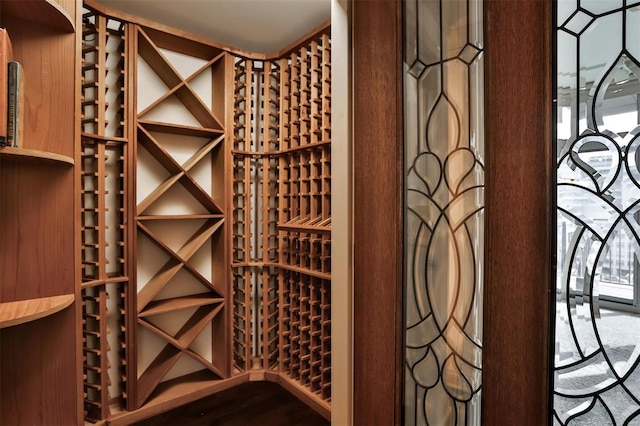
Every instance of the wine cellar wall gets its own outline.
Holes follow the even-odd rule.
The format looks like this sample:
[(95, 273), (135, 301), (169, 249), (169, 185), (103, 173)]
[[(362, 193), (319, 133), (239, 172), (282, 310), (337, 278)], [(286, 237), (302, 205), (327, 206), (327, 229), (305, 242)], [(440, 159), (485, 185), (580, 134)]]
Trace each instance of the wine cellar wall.
[(233, 192), (233, 257), (234, 321), (233, 353), (234, 369), (241, 372), (257, 368), (279, 371), (287, 379), (302, 385), (322, 401), (330, 401), (331, 372), (330, 309), (331, 212), (330, 105), (330, 42), (327, 34), (320, 34), (279, 60), (265, 62), (236, 57), (234, 75)]
[(126, 49), (128, 30), (123, 22), (105, 17), (85, 8), (82, 19), (82, 72), (80, 182), (82, 283), (81, 288), (83, 323), (83, 345), (84, 408), (86, 421), (95, 421), (108, 417), (112, 404), (122, 409), (126, 404), (130, 376), (127, 350), (130, 285), (127, 250), (127, 236), (130, 231), (126, 225), (128, 182), (127, 175), (128, 149), (126, 112), (127, 108)]
[(328, 24), (280, 55), (250, 55), (148, 23), (136, 23), (85, 4), (82, 33), (81, 203), (82, 309), (84, 415), (87, 422), (125, 418), (128, 412), (160, 412), (169, 401), (186, 402), (250, 380), (275, 380), (328, 418), (331, 410), (331, 76), (331, 47)]

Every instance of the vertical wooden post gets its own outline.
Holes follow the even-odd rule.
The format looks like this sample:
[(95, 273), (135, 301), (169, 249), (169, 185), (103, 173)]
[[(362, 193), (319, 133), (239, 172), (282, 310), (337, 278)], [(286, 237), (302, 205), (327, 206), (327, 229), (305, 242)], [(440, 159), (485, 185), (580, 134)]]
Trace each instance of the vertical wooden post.
[(487, 156), (485, 204), (486, 220), (483, 368), (483, 424), (547, 424), (548, 402), (549, 327), (551, 268), (551, 256), (554, 250), (551, 226), (553, 216), (554, 154), (551, 142), (551, 60), (551, 0), (524, 0), (516, 2), (499, 1), (485, 1), (485, 136)]
[(138, 53), (138, 27), (127, 25), (125, 34), (127, 46), (126, 68), (128, 73), (126, 83), (127, 108), (126, 117), (128, 121), (125, 127), (125, 135), (128, 141), (125, 148), (129, 159), (125, 175), (125, 185), (127, 193), (126, 202), (128, 207), (126, 211), (128, 224), (127, 235), (127, 250), (126, 255), (128, 259), (126, 273), (130, 279), (126, 285), (127, 291), (127, 299), (125, 303), (126, 311), (125, 318), (127, 330), (125, 345), (126, 345), (126, 388), (127, 394), (126, 409), (131, 411), (137, 408), (137, 352), (136, 348), (137, 340), (137, 264), (136, 260), (137, 246), (137, 224), (136, 220), (137, 212), (136, 188), (137, 128), (137, 95), (136, 91), (137, 85), (137, 62), (136, 57)]
[(402, 2), (398, 0), (353, 1), (353, 16), (354, 172), (354, 410), (354, 424), (398, 424), (400, 420), (401, 351), (402, 239), (402, 76), (401, 72), (402, 48)]

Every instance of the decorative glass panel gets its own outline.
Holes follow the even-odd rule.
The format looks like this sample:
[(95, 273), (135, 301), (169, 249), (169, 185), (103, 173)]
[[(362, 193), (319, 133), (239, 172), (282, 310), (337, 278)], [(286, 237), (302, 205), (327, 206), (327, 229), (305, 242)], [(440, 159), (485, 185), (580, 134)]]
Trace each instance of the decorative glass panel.
[(557, 257), (553, 419), (555, 425), (581, 424), (596, 425), (619, 424), (637, 424), (640, 420), (640, 320), (638, 314), (640, 274), (640, 136), (639, 116), (640, 38), (640, 2), (627, 0), (558, 0), (556, 30), (557, 70), (557, 121), (556, 126), (557, 156)]
[(405, 135), (405, 365), (404, 422), (409, 425), (479, 425), (482, 364), (482, 311), (484, 200), (483, 75), (482, 0), (409, 0), (404, 3), (405, 53), (404, 61)]

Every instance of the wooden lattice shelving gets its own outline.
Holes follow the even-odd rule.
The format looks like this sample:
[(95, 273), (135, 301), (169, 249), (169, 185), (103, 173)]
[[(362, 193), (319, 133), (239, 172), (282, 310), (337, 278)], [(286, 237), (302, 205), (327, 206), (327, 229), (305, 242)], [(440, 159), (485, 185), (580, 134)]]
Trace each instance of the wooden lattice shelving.
[(331, 386), (331, 201), (330, 46), (327, 26), (284, 56), (258, 59), (236, 56), (218, 45), (158, 27), (112, 18), (87, 6), (83, 20), (81, 190), (85, 381), (85, 420), (94, 421), (126, 418), (125, 411), (143, 411), (163, 404), (188, 389), (197, 394), (249, 380), (279, 380), (326, 416), (330, 416)]
[[(199, 45), (195, 50), (189, 42), (149, 28), (137, 28), (139, 72), (138, 98), (147, 97), (138, 103), (137, 120), (138, 193), (137, 208), (138, 252), (150, 254), (138, 257), (138, 276), (137, 311), (139, 339), (151, 339), (149, 333), (165, 343), (149, 363), (138, 363), (137, 406), (141, 406), (172, 381), (181, 362), (191, 362), (190, 372), (178, 374), (185, 377), (202, 369), (207, 371), (206, 380), (222, 380), (229, 375), (227, 300), (225, 241), (224, 156), (225, 134), (224, 128), (225, 94), (224, 79), (228, 55), (219, 49)], [(182, 324), (176, 331), (166, 322), (167, 314)], [(199, 338), (206, 340), (206, 350), (192, 348)], [(190, 200), (187, 205), (175, 206), (176, 197)], [(166, 259), (158, 265), (153, 252)], [(143, 87), (140, 81), (148, 78), (152, 83)], [(177, 61), (176, 56), (187, 61), (187, 66)], [(148, 279), (142, 279), (147, 270), (152, 272)], [(190, 283), (180, 291), (177, 284)], [(172, 113), (178, 107), (179, 114)]]

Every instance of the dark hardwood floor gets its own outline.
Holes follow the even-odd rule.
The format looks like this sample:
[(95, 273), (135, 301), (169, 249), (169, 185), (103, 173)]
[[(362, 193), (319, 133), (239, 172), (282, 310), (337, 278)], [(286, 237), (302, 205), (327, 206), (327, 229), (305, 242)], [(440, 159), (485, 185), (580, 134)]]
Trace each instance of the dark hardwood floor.
[(134, 424), (138, 426), (202, 426), (206, 425), (227, 426), (257, 425), (264, 426), (292, 426), (296, 425), (313, 426), (329, 426), (331, 423), (288, 392), (278, 384), (269, 382), (249, 382), (148, 419)]

